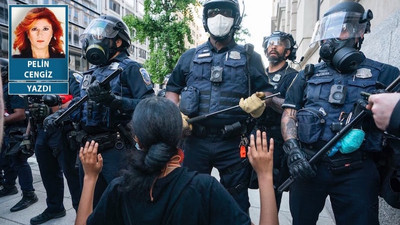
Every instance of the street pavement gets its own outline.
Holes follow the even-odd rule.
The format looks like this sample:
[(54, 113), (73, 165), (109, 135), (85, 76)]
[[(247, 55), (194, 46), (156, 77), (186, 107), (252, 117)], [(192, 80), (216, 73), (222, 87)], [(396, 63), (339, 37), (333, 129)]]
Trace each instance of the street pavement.
[[(29, 159), (29, 163), (32, 169), (34, 186), (37, 195), (39, 199), (39, 201), (26, 209), (16, 212), (10, 212), (9, 209), (17, 203), (22, 198), (21, 191), (17, 194), (0, 198), (0, 225), (13, 225), (30, 224), (29, 222), (31, 218), (43, 212), (46, 207), (46, 194), (42, 183), (36, 158), (34, 156)], [(67, 213), (65, 217), (54, 219), (43, 224), (46, 225), (69, 225), (74, 224), (74, 222), (76, 215), (75, 211), (72, 206), (71, 199), (68, 188), (66, 184), (66, 180), (64, 180), (64, 205)], [(258, 224), (259, 220), (260, 205), (259, 198), (259, 194), (258, 190), (249, 190), (250, 202), (251, 202), (250, 215), (254, 224)], [(291, 225), (291, 219), (288, 201), (288, 194), (284, 193), (280, 211), (279, 212), (279, 220), (281, 225)], [(329, 201), (328, 199), (323, 211), (320, 215), (317, 225), (334, 225), (333, 216)], [(218, 171), (213, 170), (212, 175), (218, 178)], [(17, 184), (17, 185), (19, 189), (19, 184)]]

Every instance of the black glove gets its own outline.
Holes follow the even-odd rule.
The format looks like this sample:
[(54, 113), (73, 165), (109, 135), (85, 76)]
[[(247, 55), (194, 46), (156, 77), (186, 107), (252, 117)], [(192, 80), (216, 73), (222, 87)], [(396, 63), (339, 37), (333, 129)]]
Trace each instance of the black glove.
[(284, 150), (288, 156), (287, 163), (289, 170), (290, 174), (296, 179), (297, 178), (307, 179), (316, 176), (316, 173), (309, 163), (304, 152), (300, 149), (298, 142), (294, 139), (290, 139), (286, 141), (285, 140), (283, 147)]
[(33, 118), (38, 121), (42, 121), (51, 113), (51, 109), (46, 105), (42, 103), (34, 103), (29, 107), (29, 111)]
[(96, 80), (89, 86), (89, 87), (87, 91), (88, 96), (90, 100), (97, 102), (95, 103), (100, 103), (106, 105), (110, 105), (113, 100), (115, 99), (115, 95), (111, 93), (110, 89), (111, 89), (109, 85), (105, 85), (107, 86), (105, 87), (100, 86), (100, 82)]
[[(66, 109), (61, 109), (50, 115), (44, 119), (43, 124), (44, 129), (46, 132), (50, 132), (57, 128), (57, 124), (56, 126), (55, 121), (58, 117), (60, 117), (62, 113), (66, 111), (68, 109), (64, 108)], [(59, 123), (58, 125), (60, 125)]]
[(19, 147), (20, 149), (20, 157), (24, 159), (26, 159), (30, 157), (34, 154), (34, 147), (32, 143), (34, 143), (32, 140), (31, 135), (27, 134), (25, 134), (23, 135), (23, 139), (21, 142)]

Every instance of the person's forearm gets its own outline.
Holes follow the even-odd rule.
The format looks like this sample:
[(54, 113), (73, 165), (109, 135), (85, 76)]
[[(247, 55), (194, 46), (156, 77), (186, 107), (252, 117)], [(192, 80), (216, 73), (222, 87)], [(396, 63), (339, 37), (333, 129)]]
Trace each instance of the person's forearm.
[(177, 105), (179, 105), (179, 96), (178, 94), (173, 92), (168, 92), (167, 90), (165, 97), (173, 102)]
[(262, 225), (275, 225), (279, 224), (278, 219), (277, 206), (276, 206), (274, 189), (273, 186), (273, 179), (272, 174), (259, 174), (257, 175), (258, 179), (260, 196), (260, 204), (261, 208), (260, 213), (260, 220), (259, 224)]
[(85, 176), (84, 178), (84, 182), (80, 200), (76, 218), (75, 225), (85, 225), (88, 217), (93, 211), (93, 205), (94, 193), (95, 187), (97, 180), (98, 177), (89, 177)]
[(282, 105), (283, 104), (285, 99), (277, 97), (273, 97), (272, 100), (272, 102), (270, 106), (273, 110), (279, 113), (282, 113), (283, 112)]
[(281, 124), (281, 130), (284, 141), (291, 139), (297, 139), (297, 130), (296, 121), (297, 123), (296, 115), (297, 111), (294, 109), (289, 108), (285, 108), (282, 115)]
[(7, 125), (15, 123), (21, 121), (25, 120), (26, 116), (25, 114), (25, 110), (23, 109), (20, 110), (22, 111), (18, 110), (17, 109), (14, 113), (7, 115), (9, 116), (4, 117), (4, 124)]

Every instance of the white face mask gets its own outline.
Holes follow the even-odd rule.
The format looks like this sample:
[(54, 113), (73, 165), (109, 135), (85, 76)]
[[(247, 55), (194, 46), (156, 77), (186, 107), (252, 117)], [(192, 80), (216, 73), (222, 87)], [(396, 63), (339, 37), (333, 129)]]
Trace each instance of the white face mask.
[(216, 37), (222, 37), (229, 33), (230, 29), (231, 30), (234, 20), (234, 18), (226, 17), (221, 15), (221, 14), (217, 14), (219, 15), (207, 19), (207, 25), (211, 34)]

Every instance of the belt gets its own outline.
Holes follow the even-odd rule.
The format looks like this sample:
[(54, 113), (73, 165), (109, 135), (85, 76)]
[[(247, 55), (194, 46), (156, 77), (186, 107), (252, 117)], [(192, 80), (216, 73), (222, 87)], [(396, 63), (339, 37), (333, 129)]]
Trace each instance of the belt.
[(192, 133), (194, 136), (201, 137), (211, 137), (216, 136), (214, 137), (221, 136), (221, 138), (224, 133), (223, 132), (223, 128), (221, 127), (207, 127), (200, 125), (193, 125)]
[(102, 152), (114, 148), (118, 150), (119, 150), (123, 149), (126, 145), (122, 137), (119, 132), (104, 132), (106, 133), (92, 134), (88, 134), (82, 138), (82, 144), (86, 143), (86, 141), (90, 141), (89, 142), (93, 140), (99, 144), (98, 152)]

